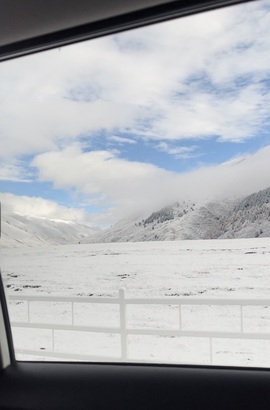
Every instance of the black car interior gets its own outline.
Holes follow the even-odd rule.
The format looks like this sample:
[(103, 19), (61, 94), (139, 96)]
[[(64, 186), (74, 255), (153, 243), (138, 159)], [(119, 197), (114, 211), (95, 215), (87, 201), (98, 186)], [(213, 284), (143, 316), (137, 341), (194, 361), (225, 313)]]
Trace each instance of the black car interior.
[[(106, 363), (16, 362), (14, 354), (3, 285), (0, 285), (0, 297), (9, 348), (10, 364), (6, 366), (0, 362), (0, 409), (19, 410), (45, 410), (124, 409), (128, 410), (171, 409), (203, 409), (207, 410), (270, 409), (270, 369), (207, 366)], [(38, 0), (0, 0), (0, 60), (3, 61), (43, 50), (141, 26), (164, 20), (238, 3), (240, 1), (168, 0), (136, 0), (130, 1), (116, 0), (99, 2), (95, 0)]]

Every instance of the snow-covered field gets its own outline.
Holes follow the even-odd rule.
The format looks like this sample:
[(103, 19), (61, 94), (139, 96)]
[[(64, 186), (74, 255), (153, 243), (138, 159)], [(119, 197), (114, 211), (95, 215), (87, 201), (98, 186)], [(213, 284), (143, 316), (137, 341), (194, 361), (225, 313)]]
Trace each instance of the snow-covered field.
[[(270, 238), (248, 239), (128, 243), (92, 244), (11, 248), (1, 249), (1, 269), (7, 286), (8, 294), (17, 295), (36, 295), (110, 297), (117, 297), (119, 289), (125, 288), (126, 297), (141, 298), (165, 297), (204, 298), (270, 298)], [(209, 337), (193, 337), (138, 335), (128, 335), (128, 359), (146, 361), (209, 364)], [(270, 340), (245, 340), (227, 339), (212, 339), (213, 363), (225, 365), (270, 366)], [(238, 332), (240, 325), (239, 306), (193, 306), (182, 306), (181, 317), (182, 330), (191, 331), (209, 331)], [(117, 359), (120, 354), (120, 336), (116, 334), (74, 332), (59, 330), (55, 332), (54, 350), (68, 353), (93, 354)], [(135, 329), (160, 329), (175, 330), (179, 329), (179, 307), (175, 305), (153, 305), (128, 305), (127, 310), (127, 327)], [(119, 323), (119, 306), (111, 304), (80, 304), (74, 304), (74, 324), (79, 325), (118, 327)], [(31, 322), (71, 324), (71, 304), (66, 302), (31, 302)], [(25, 329), (13, 328), (15, 347), (45, 351), (51, 349), (52, 343), (51, 331), (44, 329)], [(243, 311), (243, 320), (244, 332), (270, 333), (270, 306), (244, 306)], [(20, 301), (10, 301), (10, 313), (12, 321), (27, 321), (27, 303)]]

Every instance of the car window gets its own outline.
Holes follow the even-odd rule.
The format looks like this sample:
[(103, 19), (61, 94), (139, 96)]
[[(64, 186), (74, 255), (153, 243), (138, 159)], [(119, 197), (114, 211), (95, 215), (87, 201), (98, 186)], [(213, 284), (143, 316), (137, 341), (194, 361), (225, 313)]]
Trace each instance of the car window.
[(10, 318), (17, 360), (110, 361), (270, 367), (270, 309), (269, 289), (270, 239), (270, 140), (269, 136), (270, 70), (270, 1), (266, 0), (204, 13), (68, 46), (2, 63), (0, 67), (0, 136), (1, 140), (0, 197), (2, 208), (1, 239), (1, 267), (7, 291)]

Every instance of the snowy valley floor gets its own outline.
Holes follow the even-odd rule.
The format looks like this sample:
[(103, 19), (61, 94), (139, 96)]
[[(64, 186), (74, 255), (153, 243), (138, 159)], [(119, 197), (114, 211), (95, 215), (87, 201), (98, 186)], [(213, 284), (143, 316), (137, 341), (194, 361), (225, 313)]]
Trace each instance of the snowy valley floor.
[[(86, 296), (117, 298), (119, 289), (125, 288), (126, 297), (139, 298), (167, 297), (202, 298), (249, 298), (270, 299), (270, 238), (254, 239), (213, 240), (195, 241), (126, 243), (48, 246), (1, 249), (1, 270), (7, 286), (7, 294), (18, 296), (18, 301), (9, 301), (11, 321), (27, 321), (27, 303), (19, 300), (20, 295)], [(209, 338), (203, 337), (198, 338), (173, 336), (128, 335), (128, 360), (159, 362), (209, 364)], [(270, 340), (224, 339), (212, 339), (213, 364), (221, 365), (270, 366)], [(239, 306), (193, 306), (182, 306), (181, 317), (181, 330), (239, 332)], [(120, 354), (120, 335), (114, 334), (77, 332), (57, 330), (55, 334), (54, 347), (56, 352), (91, 354), (117, 359)], [(128, 305), (127, 310), (127, 327), (134, 329), (158, 329), (179, 330), (179, 307), (175, 305), (150, 305)], [(74, 305), (74, 324), (82, 326), (102, 326), (119, 327), (119, 306), (111, 304), (87, 304), (79, 303)], [(62, 302), (31, 302), (31, 323), (71, 324), (71, 304)], [(51, 331), (44, 329), (31, 329), (13, 328), (15, 348), (25, 348), (43, 351), (50, 350), (52, 343)], [(270, 306), (244, 306), (243, 311), (243, 332), (270, 333)], [(42, 358), (42, 354), (36, 357), (17, 356), (33, 360)]]

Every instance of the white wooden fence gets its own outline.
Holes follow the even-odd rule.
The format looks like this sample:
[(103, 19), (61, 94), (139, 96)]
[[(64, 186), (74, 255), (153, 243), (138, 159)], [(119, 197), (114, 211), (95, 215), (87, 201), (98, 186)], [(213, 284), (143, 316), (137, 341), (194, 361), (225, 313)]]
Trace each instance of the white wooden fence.
[[(208, 338), (209, 342), (209, 363), (213, 364), (213, 354), (212, 345), (213, 339), (240, 339), (263, 340), (270, 340), (270, 333), (260, 332), (246, 332), (244, 326), (244, 321), (243, 306), (270, 306), (270, 299), (230, 299), (177, 297), (155, 298), (126, 298), (124, 289), (120, 289), (117, 298), (107, 297), (81, 297), (30, 295), (9, 295), (9, 301), (25, 301), (27, 304), (27, 321), (12, 321), (11, 326), (15, 328), (46, 329), (51, 331), (52, 345), (52, 350), (42, 350), (16, 349), (16, 353), (33, 356), (57, 358), (59, 359), (100, 361), (135, 362), (128, 357), (128, 335), (149, 335), (175, 337)], [(77, 331), (93, 333), (114, 334), (120, 335), (121, 345), (121, 356), (116, 358), (114, 357), (108, 357), (70, 353), (64, 353), (55, 349), (55, 330)], [(182, 307), (187, 305), (204, 306), (239, 306), (239, 330), (231, 332), (186, 330), (182, 328)], [(179, 328), (175, 330), (161, 329), (136, 329), (127, 327), (127, 305), (165, 305), (170, 306), (174, 305), (178, 306), (179, 312)], [(119, 327), (87, 326), (78, 325), (75, 323), (74, 308), (74, 303), (104, 304), (114, 304), (119, 305)], [(32, 322), (30, 315), (31, 302), (65, 302), (71, 304), (71, 313), (70, 324), (52, 324)]]

